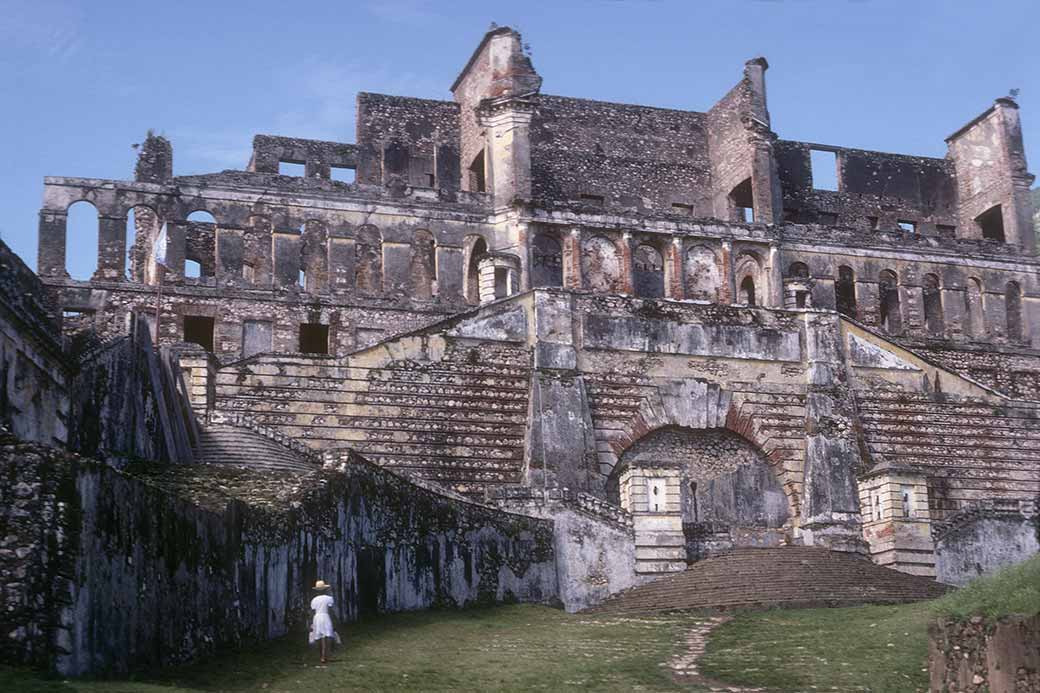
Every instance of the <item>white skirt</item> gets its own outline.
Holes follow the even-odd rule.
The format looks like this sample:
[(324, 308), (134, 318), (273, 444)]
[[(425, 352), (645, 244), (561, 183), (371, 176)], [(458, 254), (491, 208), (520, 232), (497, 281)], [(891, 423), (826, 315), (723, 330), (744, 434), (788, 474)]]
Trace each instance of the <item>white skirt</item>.
[(319, 613), (314, 616), (311, 630), (309, 636), (309, 643), (313, 643), (322, 638), (333, 638), (337, 643), (341, 642), (340, 638), (333, 628), (331, 617), (326, 613)]

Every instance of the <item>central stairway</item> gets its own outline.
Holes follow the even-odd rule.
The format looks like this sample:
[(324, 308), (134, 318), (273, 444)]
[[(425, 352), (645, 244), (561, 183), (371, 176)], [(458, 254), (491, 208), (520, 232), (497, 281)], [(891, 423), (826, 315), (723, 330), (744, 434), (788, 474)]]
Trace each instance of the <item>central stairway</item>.
[(686, 570), (619, 593), (586, 612), (590, 613), (627, 614), (683, 610), (782, 607), (793, 608), (903, 603), (938, 598), (952, 588), (928, 578), (910, 575), (876, 565), (868, 559), (852, 554), (811, 547), (736, 548), (694, 563)]
[(320, 467), (296, 451), (249, 429), (230, 425), (218, 424), (210, 424), (199, 428), (199, 442), (195, 450), (195, 458), (202, 463), (234, 465), (256, 470), (302, 473), (314, 471)]

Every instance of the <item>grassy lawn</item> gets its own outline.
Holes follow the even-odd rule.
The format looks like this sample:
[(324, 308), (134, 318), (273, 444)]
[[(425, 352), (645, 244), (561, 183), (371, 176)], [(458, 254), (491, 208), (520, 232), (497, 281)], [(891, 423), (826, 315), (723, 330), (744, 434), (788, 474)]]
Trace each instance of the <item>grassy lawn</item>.
[(326, 668), (317, 666), (317, 652), (307, 647), (305, 635), (276, 641), (208, 661), (125, 680), (92, 681), (51, 679), (0, 667), (0, 691), (102, 693), (182, 693), (202, 691), (253, 691), (318, 693), (328, 691), (546, 691), (569, 690), (621, 691), (659, 691), (692, 690), (673, 683), (667, 663), (695, 616), (620, 617), (571, 615), (545, 607), (527, 605), (457, 611), (421, 612), (394, 615), (341, 629), (346, 647), (336, 650)]
[(928, 690), (927, 659), (927, 624), (934, 616), (929, 602), (898, 606), (874, 606), (832, 609), (777, 610), (744, 613), (712, 632), (701, 668), (706, 675), (736, 684), (768, 687), (777, 691), (834, 690), (845, 692), (902, 693)]

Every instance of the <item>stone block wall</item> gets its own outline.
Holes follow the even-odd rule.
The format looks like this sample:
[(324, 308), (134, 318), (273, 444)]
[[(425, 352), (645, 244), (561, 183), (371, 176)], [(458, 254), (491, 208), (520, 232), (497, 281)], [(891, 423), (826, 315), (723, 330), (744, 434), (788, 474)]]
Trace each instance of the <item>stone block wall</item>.
[(6, 426), (22, 438), (52, 444), (63, 444), (67, 437), (68, 398), (65, 388), (68, 375), (61, 352), (61, 335), (56, 309), (41, 281), (7, 245), (0, 241), (0, 426)]
[(65, 674), (114, 672), (180, 663), (228, 647), (280, 636), (306, 627), (312, 583), (320, 578), (333, 585), (336, 619), (342, 622), (369, 613), (508, 601), (549, 601), (557, 596), (552, 523), (455, 500), (421, 488), (357, 458), (339, 472), (316, 473), (288, 483), (285, 477), (209, 467), (137, 468), (133, 475), (55, 450), (6, 440), (0, 450), (0, 531), (4, 544), (0, 552), (2, 659), (53, 668)]
[(1040, 552), (1040, 515), (1037, 511), (1037, 502), (1032, 500), (987, 499), (973, 504), (957, 513), (936, 527), (936, 559), (937, 579), (944, 583), (962, 586), (978, 577), (992, 573), (1000, 568), (1021, 562)]
[(996, 621), (975, 617), (967, 621), (945, 620), (932, 624), (929, 630), (929, 662), (930, 690), (934, 693), (1026, 693), (1040, 690), (1040, 615), (1007, 617)]

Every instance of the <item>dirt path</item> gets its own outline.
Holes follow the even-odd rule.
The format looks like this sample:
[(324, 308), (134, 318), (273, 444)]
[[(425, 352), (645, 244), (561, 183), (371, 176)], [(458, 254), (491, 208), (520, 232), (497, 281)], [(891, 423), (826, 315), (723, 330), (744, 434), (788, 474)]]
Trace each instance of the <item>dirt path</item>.
[(706, 619), (696, 624), (687, 631), (684, 639), (685, 651), (673, 656), (667, 664), (671, 669), (676, 681), (701, 686), (713, 692), (744, 693), (764, 693), (769, 689), (761, 688), (751, 688), (729, 685), (703, 676), (698, 669), (698, 662), (705, 652), (709, 634), (714, 629), (730, 620), (730, 616), (714, 616)]

